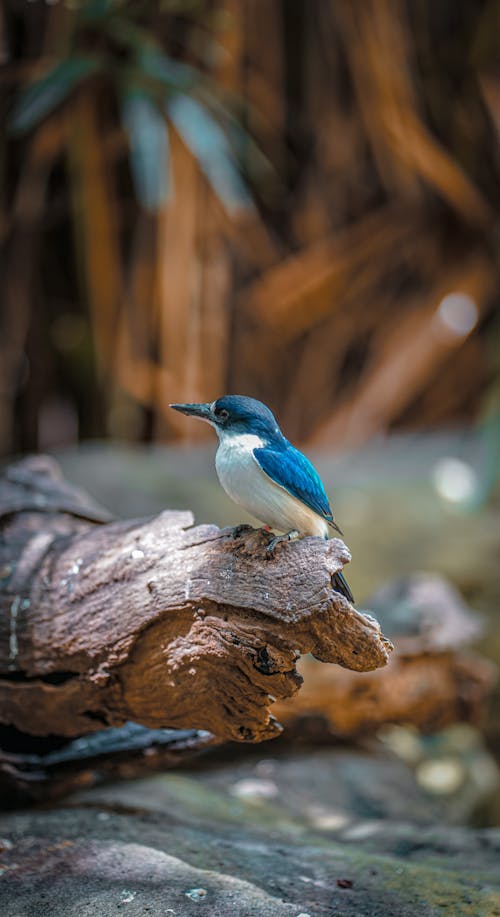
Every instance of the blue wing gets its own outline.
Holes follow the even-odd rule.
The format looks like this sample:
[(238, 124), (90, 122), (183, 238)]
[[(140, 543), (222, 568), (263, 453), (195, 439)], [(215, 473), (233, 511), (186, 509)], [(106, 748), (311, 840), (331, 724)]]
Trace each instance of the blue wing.
[(307, 458), (298, 450), (289, 444), (282, 450), (274, 450), (270, 448), (257, 448), (253, 450), (253, 454), (262, 470), (277, 484), (285, 489), (289, 494), (302, 502), (327, 521), (334, 524), (332, 512), (321, 480), (316, 470)]

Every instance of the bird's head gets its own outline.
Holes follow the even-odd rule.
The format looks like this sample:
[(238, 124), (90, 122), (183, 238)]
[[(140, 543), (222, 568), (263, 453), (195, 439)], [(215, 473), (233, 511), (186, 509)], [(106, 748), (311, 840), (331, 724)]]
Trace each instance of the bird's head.
[(228, 436), (254, 435), (267, 442), (282, 438), (281, 432), (274, 416), (268, 407), (260, 401), (246, 396), (232, 395), (226, 395), (211, 403), (191, 404), (171, 404), (170, 407), (187, 415), (197, 417), (210, 423), (215, 429), (221, 439)]

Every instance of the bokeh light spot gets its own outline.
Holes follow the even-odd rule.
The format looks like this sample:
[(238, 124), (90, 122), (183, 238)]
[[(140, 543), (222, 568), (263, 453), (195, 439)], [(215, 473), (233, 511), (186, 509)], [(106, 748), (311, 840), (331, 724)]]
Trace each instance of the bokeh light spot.
[(452, 292), (444, 297), (439, 304), (436, 314), (436, 319), (441, 329), (456, 338), (462, 338), (467, 336), (477, 324), (479, 317), (479, 311), (476, 302), (467, 294), (460, 292)]
[(478, 487), (478, 478), (473, 468), (465, 462), (454, 457), (447, 457), (438, 461), (434, 467), (432, 477), (435, 488), (442, 498), (451, 502), (460, 503), (468, 501), (474, 497)]

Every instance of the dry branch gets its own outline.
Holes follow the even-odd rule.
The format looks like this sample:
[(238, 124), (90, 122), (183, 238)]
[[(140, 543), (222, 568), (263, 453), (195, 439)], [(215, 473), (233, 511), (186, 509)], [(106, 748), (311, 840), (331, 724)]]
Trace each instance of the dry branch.
[(132, 720), (149, 727), (185, 727), (207, 729), (219, 737), (254, 742), (274, 736), (280, 728), (267, 709), (273, 700), (293, 696), (302, 681), (294, 666), (301, 653), (312, 653), (317, 659), (360, 671), (369, 671), (386, 664), (391, 646), (374, 620), (356, 611), (332, 586), (332, 576), (351, 558), (343, 542), (309, 538), (284, 548), (269, 562), (265, 554), (266, 536), (259, 531), (243, 534), (209, 525), (194, 527), (190, 512), (166, 512), (149, 519), (106, 523), (106, 515), (85, 495), (63, 481), (55, 462), (42, 456), (11, 467), (0, 484), (0, 517), (3, 525), (0, 546), (0, 721), (35, 735), (74, 736)]

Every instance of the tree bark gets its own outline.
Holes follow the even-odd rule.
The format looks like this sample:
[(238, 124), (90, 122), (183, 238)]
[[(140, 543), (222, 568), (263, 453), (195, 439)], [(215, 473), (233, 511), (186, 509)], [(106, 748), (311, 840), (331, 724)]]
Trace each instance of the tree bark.
[(281, 728), (268, 710), (272, 701), (294, 695), (302, 681), (295, 664), (302, 652), (362, 673), (386, 665), (391, 646), (375, 620), (357, 611), (334, 587), (334, 576), (351, 558), (343, 541), (311, 538), (279, 547), (273, 560), (266, 559), (267, 536), (258, 529), (243, 533), (210, 525), (194, 526), (191, 512), (165, 512), (144, 520), (110, 522), (108, 514), (85, 494), (64, 482), (54, 461), (39, 456), (10, 467), (0, 483), (0, 604), (0, 721), (32, 735), (77, 736), (131, 720), (151, 728), (184, 727), (208, 730), (218, 737), (254, 742), (275, 736)]

